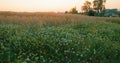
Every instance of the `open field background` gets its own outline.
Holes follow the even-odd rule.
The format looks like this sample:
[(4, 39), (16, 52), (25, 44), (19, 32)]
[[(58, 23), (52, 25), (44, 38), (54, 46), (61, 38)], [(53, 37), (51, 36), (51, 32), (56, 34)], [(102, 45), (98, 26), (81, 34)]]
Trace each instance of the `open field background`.
[(77, 15), (68, 14), (46, 13), (26, 13), (4, 12), (0, 12), (0, 63), (19, 63), (23, 62), (23, 63), (27, 62), (28, 63), (119, 63), (120, 61), (120, 18), (97, 17), (93, 17)]
[(70, 25), (70, 23), (75, 24), (79, 24), (79, 22), (83, 21), (87, 22), (85, 21), (91, 21), (89, 22), (94, 21), (107, 21), (112, 22), (110, 21), (114, 22), (112, 21), (117, 22), (119, 23), (120, 19), (119, 17), (115, 18), (113, 18), (105, 17), (107, 18), (103, 17), (95, 17), (85, 16), (69, 14), (54, 13), (51, 13), (47, 12), (49, 13), (44, 12), (46, 13), (42, 12), (44, 13), (36, 12), (37, 13), (22, 12), (17, 13), (15, 12), (0, 12), (0, 23), (3, 24), (18, 24), (23, 25), (34, 24), (34, 22), (36, 26), (37, 24), (40, 26), (48, 25), (46, 26), (53, 25), (61, 25), (69, 23)]

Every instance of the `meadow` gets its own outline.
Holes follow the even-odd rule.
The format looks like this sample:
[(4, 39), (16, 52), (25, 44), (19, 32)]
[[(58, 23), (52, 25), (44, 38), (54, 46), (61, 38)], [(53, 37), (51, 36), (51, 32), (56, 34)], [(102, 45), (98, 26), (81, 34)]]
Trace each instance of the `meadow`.
[(17, 13), (15, 12), (0, 12), (0, 63), (119, 63), (120, 61), (120, 18), (118, 17), (113, 17), (115, 18), (109, 17), (93, 17), (80, 15), (72, 14), (51, 13), (42, 13), (38, 12), (34, 13), (22, 12)]

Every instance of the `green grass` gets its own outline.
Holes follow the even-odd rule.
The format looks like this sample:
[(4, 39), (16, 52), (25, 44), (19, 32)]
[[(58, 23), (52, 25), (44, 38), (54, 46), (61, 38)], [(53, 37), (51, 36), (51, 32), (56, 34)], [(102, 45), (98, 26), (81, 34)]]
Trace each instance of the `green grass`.
[(77, 22), (76, 24), (72, 22), (73, 23), (68, 23), (61, 25), (63, 24), (57, 25), (53, 24), (49, 25), (39, 26), (38, 23), (34, 23), (32, 22), (28, 24), (30, 25), (23, 25), (14, 23), (0, 24), (0, 63), (119, 63), (120, 61), (120, 28), (119, 19), (118, 22), (116, 20), (108, 21), (104, 20), (100, 21), (101, 20), (97, 21), (87, 21)]

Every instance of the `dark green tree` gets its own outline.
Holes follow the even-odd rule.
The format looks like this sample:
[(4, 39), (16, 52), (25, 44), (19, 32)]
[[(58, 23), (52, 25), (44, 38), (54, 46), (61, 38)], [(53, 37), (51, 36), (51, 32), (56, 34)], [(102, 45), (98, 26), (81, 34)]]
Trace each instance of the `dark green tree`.
[(97, 12), (98, 16), (100, 14), (105, 10), (105, 6), (106, 0), (94, 0), (93, 3), (93, 9)]
[(120, 18), (120, 11), (118, 13)]

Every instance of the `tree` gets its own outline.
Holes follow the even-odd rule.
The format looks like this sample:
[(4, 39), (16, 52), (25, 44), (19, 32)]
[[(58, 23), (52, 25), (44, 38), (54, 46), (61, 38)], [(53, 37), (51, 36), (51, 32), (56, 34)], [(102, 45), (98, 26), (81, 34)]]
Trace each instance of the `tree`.
[(88, 1), (87, 0), (81, 8), (82, 11), (85, 12), (89, 12), (91, 9), (91, 2)]
[(94, 0), (93, 3), (93, 8), (97, 13), (98, 14), (102, 13), (105, 9), (105, 6), (106, 0)]
[(70, 11), (70, 13), (75, 14), (79, 13), (78, 12), (76, 8), (77, 7), (73, 7)]

